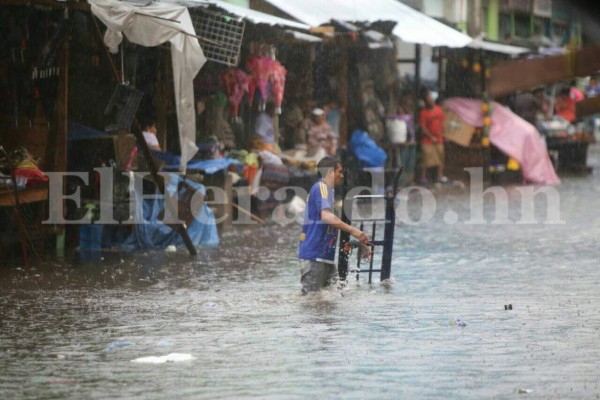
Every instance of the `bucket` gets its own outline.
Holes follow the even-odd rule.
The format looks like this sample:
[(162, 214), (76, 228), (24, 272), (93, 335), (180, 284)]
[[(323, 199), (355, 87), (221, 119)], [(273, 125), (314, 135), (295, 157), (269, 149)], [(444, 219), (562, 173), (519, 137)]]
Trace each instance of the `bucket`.
[(407, 142), (407, 125), (405, 121), (397, 119), (389, 118), (386, 121), (386, 130), (388, 138), (391, 144), (401, 144)]

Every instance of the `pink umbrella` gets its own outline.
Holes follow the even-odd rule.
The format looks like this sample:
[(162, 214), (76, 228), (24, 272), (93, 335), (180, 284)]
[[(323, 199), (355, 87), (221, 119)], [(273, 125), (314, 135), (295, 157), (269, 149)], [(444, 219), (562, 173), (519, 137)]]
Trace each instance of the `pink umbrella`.
[(268, 97), (267, 87), (269, 80), (271, 72), (271, 67), (274, 61), (270, 58), (265, 56), (260, 56), (262, 57), (255, 58), (248, 61), (248, 65), (252, 79), (260, 91), (263, 104), (265, 103)]
[(274, 61), (272, 65), (270, 78), (271, 80), (271, 89), (274, 97), (276, 109), (278, 114), (281, 113), (281, 106), (283, 101), (284, 93), (285, 82), (287, 71), (283, 65), (277, 61)]
[(237, 68), (229, 68), (224, 74), (223, 78), (224, 80), (226, 90), (228, 97), (230, 109), (230, 113), (233, 118), (238, 116), (239, 105), (245, 93), (248, 92), (248, 76), (241, 70)]

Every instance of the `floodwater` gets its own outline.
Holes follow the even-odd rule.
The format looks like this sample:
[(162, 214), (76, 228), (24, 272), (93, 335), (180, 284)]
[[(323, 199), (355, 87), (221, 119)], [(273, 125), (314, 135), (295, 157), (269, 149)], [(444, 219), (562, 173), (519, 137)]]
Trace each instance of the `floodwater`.
[[(197, 261), (182, 253), (105, 254), (93, 261), (79, 261), (43, 266), (27, 271), (7, 266), (0, 270), (0, 399), (206, 399), (237, 398), (458, 399), (591, 399), (600, 398), (600, 285), (599, 261), (600, 215), (599, 211), (600, 175), (563, 176), (559, 187), (561, 224), (493, 224), (467, 225), (469, 197), (466, 191), (439, 191), (436, 214), (429, 223), (397, 226), (392, 271), (393, 282), (386, 285), (351, 279), (346, 288), (301, 297), (296, 252), (298, 225), (244, 227), (224, 236), (220, 248), (202, 250)], [(520, 208), (514, 187), (505, 187), (511, 199), (509, 217), (516, 221)], [(162, 363), (131, 362), (144, 357), (171, 355), (173, 361)], [(600, 170), (600, 150), (591, 146), (588, 164)], [(445, 210), (455, 210), (459, 222), (449, 226), (442, 221)], [(544, 221), (543, 200), (536, 199), (538, 221)], [(485, 216), (491, 219), (494, 202), (485, 201)], [(408, 203), (415, 209), (418, 202), (411, 196)]]

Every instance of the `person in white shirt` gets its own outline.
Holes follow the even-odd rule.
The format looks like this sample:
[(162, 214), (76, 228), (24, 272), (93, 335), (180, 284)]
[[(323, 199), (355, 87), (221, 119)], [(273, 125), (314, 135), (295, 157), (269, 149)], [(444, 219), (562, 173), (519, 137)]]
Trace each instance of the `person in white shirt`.
[(144, 123), (143, 132), (142, 132), (148, 146), (151, 150), (155, 150), (162, 151), (156, 135), (157, 131), (156, 124), (153, 119), (147, 119)]
[(255, 133), (263, 139), (264, 143), (271, 144), (275, 144), (275, 135), (273, 127), (273, 118), (275, 115), (275, 107), (274, 103), (269, 101), (266, 105), (265, 111), (262, 112), (257, 116), (255, 124)]

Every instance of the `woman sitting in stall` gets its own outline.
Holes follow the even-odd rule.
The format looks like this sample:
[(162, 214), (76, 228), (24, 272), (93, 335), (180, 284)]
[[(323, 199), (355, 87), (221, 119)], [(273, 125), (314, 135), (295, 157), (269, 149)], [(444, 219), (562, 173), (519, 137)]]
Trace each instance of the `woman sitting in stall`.
[(571, 123), (575, 122), (576, 117), (575, 108), (575, 102), (570, 96), (570, 91), (569, 87), (563, 87), (556, 98), (554, 107), (555, 111), (555, 115), (559, 116)]

